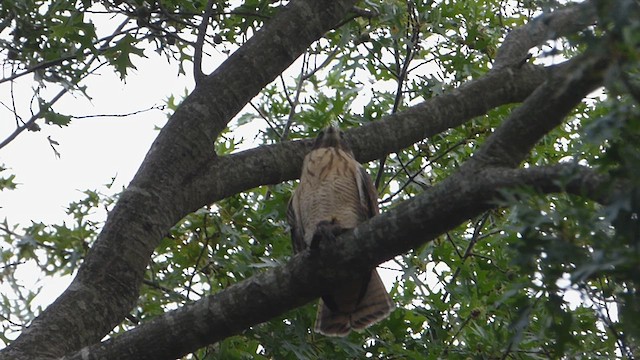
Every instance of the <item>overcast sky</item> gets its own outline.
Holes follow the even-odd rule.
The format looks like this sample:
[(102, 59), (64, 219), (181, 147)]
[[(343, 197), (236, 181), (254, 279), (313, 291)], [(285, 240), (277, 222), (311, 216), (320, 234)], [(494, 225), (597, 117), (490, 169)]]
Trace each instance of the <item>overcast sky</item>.
[[(31, 219), (54, 222), (65, 219), (64, 210), (69, 201), (80, 199), (82, 190), (97, 189), (114, 177), (119, 189), (131, 180), (158, 131), (153, 127), (165, 125), (167, 115), (158, 109), (125, 117), (90, 118), (73, 120), (68, 127), (46, 126), (40, 122), (42, 130), (38, 132), (24, 132), (11, 143), (0, 151), (0, 162), (10, 169), (7, 173), (14, 173), (19, 186), (15, 191), (4, 191), (0, 193), (0, 219), (7, 217), (10, 223), (28, 223)], [(66, 96), (53, 108), (60, 113), (74, 115), (115, 114), (128, 113), (164, 104), (164, 100), (171, 94), (182, 95), (185, 88), (192, 88), (191, 80), (184, 76), (178, 77), (176, 67), (168, 64), (166, 59), (151, 54), (150, 59), (140, 59), (137, 63), (144, 64), (123, 83), (115, 73), (107, 69), (101, 70), (100, 76), (90, 79), (89, 93), (92, 97), (91, 102), (82, 96)], [(11, 113), (5, 108), (0, 108), (0, 135), (4, 138), (15, 129), (15, 121)], [(30, 98), (33, 77), (29, 75), (20, 84), (18, 97)], [(60, 144), (57, 149), (61, 155), (57, 158), (48, 141), (48, 135)], [(9, 105), (7, 86), (0, 88), (0, 100)]]
[[(158, 132), (154, 127), (165, 125), (167, 113), (157, 109), (126, 117), (102, 117), (73, 120), (68, 127), (46, 126), (39, 120), (42, 131), (36, 132), (24, 132), (0, 151), (0, 163), (10, 169), (1, 175), (15, 174), (18, 185), (16, 190), (0, 192), (0, 221), (7, 219), (8, 223), (28, 225), (32, 220), (52, 224), (59, 223), (69, 218), (65, 212), (67, 205), (84, 197), (81, 192), (88, 189), (109, 192), (103, 185), (116, 178), (112, 192), (117, 192), (130, 182)], [(170, 95), (182, 96), (186, 89), (191, 90), (194, 86), (190, 76), (177, 76), (177, 65), (167, 63), (166, 59), (150, 51), (148, 59), (133, 59), (138, 68), (124, 82), (110, 69), (104, 68), (88, 82), (91, 101), (82, 96), (66, 96), (53, 108), (60, 113), (79, 116), (101, 114), (123, 114), (162, 105)], [(59, 281), (47, 280), (44, 293), (35, 302), (44, 306), (57, 297), (71, 279)], [(28, 75), (15, 83), (16, 103), (27, 104), (32, 95), (33, 75)], [(0, 135), (3, 139), (15, 129), (15, 118), (6, 108), (0, 107)], [(38, 275), (34, 268), (23, 267), (20, 272), (26, 285), (33, 284)], [(11, 105), (9, 83), (0, 84), (0, 102)], [(58, 143), (59, 159), (55, 154), (47, 140), (49, 136)], [(28, 112), (22, 116), (28, 118)]]

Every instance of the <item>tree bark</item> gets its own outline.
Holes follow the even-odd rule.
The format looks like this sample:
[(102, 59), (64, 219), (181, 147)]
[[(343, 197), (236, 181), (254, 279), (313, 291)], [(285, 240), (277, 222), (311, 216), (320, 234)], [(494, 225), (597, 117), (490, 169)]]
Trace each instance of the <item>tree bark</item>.
[(186, 195), (181, 187), (204, 166), (215, 159), (213, 144), (219, 133), (250, 99), (283, 71), (315, 41), (341, 21), (356, 0), (301, 0), (291, 2), (282, 12), (260, 30), (211, 75), (207, 76), (179, 107), (154, 142), (136, 175), (108, 217), (103, 229), (69, 288), (32, 323), (2, 354), (0, 358), (53, 358), (98, 341), (119, 323), (135, 304), (144, 272), (154, 248), (171, 227), (186, 214), (194, 209), (185, 202)]
[[(590, 169), (572, 165), (559, 165), (547, 168), (511, 169), (520, 163), (537, 140), (560, 123), (582, 98), (601, 84), (603, 71), (608, 57), (600, 51), (593, 51), (588, 55), (577, 57), (561, 67), (522, 104), (521, 111), (515, 111), (478, 150), (477, 155), (466, 161), (453, 175), (430, 189), (390, 211), (375, 217), (338, 239), (337, 243), (314, 253), (307, 251), (294, 257), (285, 265), (258, 275), (175, 311), (170, 312), (117, 338), (85, 349), (64, 359), (77, 360), (112, 358), (158, 359), (172, 359), (186, 354), (198, 348), (236, 334), (248, 327), (258, 324), (316, 298), (339, 282), (352, 280), (353, 274), (359, 274), (382, 262), (427, 242), (467, 220), (497, 206), (502, 190), (523, 186), (531, 186), (542, 192), (566, 191), (589, 197), (598, 194), (598, 188), (605, 184), (607, 179)], [(531, 131), (523, 133), (521, 127), (529, 125)], [(532, 106), (538, 109), (534, 112), (530, 111)]]
[[(215, 295), (166, 314), (115, 339), (89, 347), (65, 358), (72, 359), (124, 358), (147, 359), (174, 358), (221, 339), (311, 300), (332, 283), (346, 279), (354, 269), (364, 269), (417, 246), (492, 206), (498, 189), (525, 184), (538, 186), (545, 191), (561, 191), (554, 182), (561, 174), (541, 169), (509, 170), (521, 162), (538, 139), (560, 123), (571, 109), (590, 91), (601, 84), (601, 71), (607, 62), (595, 54), (562, 65), (546, 69), (521, 64), (529, 47), (553, 33), (548, 31), (521, 46), (521, 41), (508, 40), (499, 65), (485, 76), (448, 93), (380, 121), (348, 132), (347, 137), (359, 161), (371, 160), (458, 125), (503, 104), (525, 101), (521, 111), (517, 111), (456, 174), (419, 196), (343, 235), (334, 249), (323, 249), (320, 255), (311, 257), (307, 252), (295, 257), (286, 265), (235, 285)], [(310, 141), (284, 143), (220, 157), (213, 153), (213, 143), (221, 131), (246, 103), (296, 59), (309, 45), (341, 20), (354, 1), (300, 0), (293, 2), (212, 74), (205, 78), (174, 114), (154, 143), (135, 177), (110, 214), (104, 228), (69, 288), (26, 329), (17, 340), (0, 353), (0, 358), (56, 358), (97, 342), (122, 320), (135, 303), (144, 272), (154, 248), (170, 227), (191, 211), (232, 194), (265, 184), (272, 184), (297, 177)], [(551, 20), (566, 18), (567, 11), (548, 15), (547, 25), (567, 24)], [(576, 31), (591, 20), (561, 28), (567, 32)], [(340, 270), (330, 273), (316, 270), (329, 265)], [(529, 36), (525, 30), (512, 38)]]
[[(351, 276), (431, 240), (466, 220), (498, 206), (496, 200), (504, 190), (525, 186), (530, 186), (547, 193), (563, 191), (585, 196), (598, 193), (598, 189), (608, 181), (607, 177), (596, 174), (593, 170), (569, 164), (551, 167), (527, 169), (486, 168), (469, 176), (463, 171), (420, 195), (401, 204), (395, 209), (375, 217), (352, 231), (343, 235), (329, 248), (322, 247), (314, 253), (306, 251), (293, 257), (287, 264), (260, 274), (182, 308), (169, 312), (118, 337), (86, 348), (61, 360), (127, 359), (148, 360), (176, 359), (208, 344), (214, 343), (315, 299), (324, 291), (331, 289), (337, 282), (349, 280)], [(563, 182), (565, 187), (558, 187)]]

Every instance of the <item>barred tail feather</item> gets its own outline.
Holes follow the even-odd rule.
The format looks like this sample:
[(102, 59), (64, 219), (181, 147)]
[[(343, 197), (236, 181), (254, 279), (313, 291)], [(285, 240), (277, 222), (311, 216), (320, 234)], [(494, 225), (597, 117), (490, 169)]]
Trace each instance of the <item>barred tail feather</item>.
[(347, 336), (351, 330), (350, 320), (350, 316), (348, 313), (334, 312), (326, 305), (321, 298), (318, 305), (318, 308), (314, 330), (318, 333), (328, 336)]
[(353, 329), (360, 330), (386, 318), (393, 310), (395, 306), (390, 296), (386, 290), (377, 271), (373, 269), (367, 289), (361, 301), (356, 309), (351, 315), (351, 326)]
[(373, 270), (366, 291), (361, 300), (352, 312), (346, 312), (332, 311), (320, 298), (316, 320), (315, 331), (324, 335), (331, 336), (347, 336), (352, 329), (359, 330), (363, 329), (387, 317), (395, 307), (395, 306), (390, 296), (387, 292), (376, 270)]

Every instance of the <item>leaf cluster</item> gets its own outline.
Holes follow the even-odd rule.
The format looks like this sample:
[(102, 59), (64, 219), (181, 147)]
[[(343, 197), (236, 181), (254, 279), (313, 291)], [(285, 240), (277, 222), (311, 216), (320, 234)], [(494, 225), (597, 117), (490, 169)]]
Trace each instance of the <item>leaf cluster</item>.
[[(541, 195), (534, 189), (525, 188), (503, 194), (499, 207), (464, 223), (430, 243), (395, 258), (381, 267), (398, 307), (387, 320), (343, 339), (325, 338), (312, 332), (316, 304), (309, 304), (189, 355), (197, 359), (277, 358), (282, 359), (351, 358), (425, 359), (510, 358), (524, 359), (634, 356), (638, 314), (638, 207), (640, 203), (637, 104), (632, 94), (637, 78), (637, 68), (620, 66), (618, 75), (612, 74), (607, 90), (586, 100), (563, 125), (553, 130), (533, 149), (523, 166), (532, 167), (572, 161), (591, 166), (612, 177), (603, 194), (611, 194), (606, 203), (597, 203), (587, 197), (563, 194)], [(443, 94), (490, 71), (496, 51), (508, 31), (525, 23), (533, 13), (547, 9), (550, 3), (531, 1), (516, 5), (490, 0), (476, 2), (392, 1), (362, 1), (370, 16), (356, 15), (312, 45), (301, 60), (252, 100), (253, 108), (237, 116), (231, 130), (248, 125), (260, 128), (257, 146), (310, 137), (333, 120), (345, 128), (361, 126)], [(291, 254), (285, 210), (295, 183), (280, 183), (233, 195), (186, 216), (169, 232), (154, 251), (136, 307), (114, 335), (175, 308), (193, 302), (286, 261)], [(477, 118), (366, 165), (377, 184), (383, 212), (446, 179), (463, 164), (510, 115), (515, 105), (505, 105)], [(133, 65), (129, 55), (142, 55), (140, 42), (146, 38), (181, 62), (191, 59), (191, 44), (183, 34), (194, 33), (206, 3), (173, 0), (149, 3), (118, 1), (102, 4), (108, 11), (136, 20), (134, 29), (123, 28), (101, 48), (99, 38), (62, 45), (101, 56), (124, 76)], [(52, 226), (36, 223), (23, 229), (23, 236), (4, 222), (3, 255), (5, 270), (25, 261), (36, 261), (47, 274), (62, 274), (74, 271), (102, 225), (89, 219), (98, 208), (110, 208), (116, 197), (88, 191), (85, 199), (69, 206), (72, 225)], [(280, 8), (276, 2), (249, 0), (230, 11), (230, 2), (214, 2), (210, 39), (212, 47), (239, 45)], [(7, 321), (29, 322), (35, 310), (23, 307), (38, 292), (35, 288), (20, 301), (6, 300), (1, 307)], [(624, 39), (616, 51), (632, 59), (639, 23), (634, 20), (615, 31)], [(225, 132), (214, 146), (219, 156), (236, 152), (242, 140), (236, 131)], [(567, 56), (579, 51), (596, 32), (557, 41), (556, 45)], [(26, 39), (18, 44), (39, 57), (26, 67), (49, 61), (40, 47), (29, 48)], [(71, 82), (86, 74), (86, 68), (77, 75), (60, 70)], [(6, 270), (8, 283), (17, 284), (13, 272)], [(17, 3), (2, 11), (19, 13)], [(535, 56), (540, 61), (547, 61), (544, 50)], [(72, 61), (55, 65), (75, 69)], [(80, 10), (92, 4), (71, 3)], [(53, 32), (54, 20), (42, 26)], [(33, 23), (46, 22), (33, 13)], [(52, 123), (65, 122), (52, 114)], [(55, 29), (60, 37), (69, 29)], [(76, 17), (88, 30), (90, 23)], [(72, 8), (61, 12), (71, 18)], [(178, 107), (170, 97), (170, 108)]]

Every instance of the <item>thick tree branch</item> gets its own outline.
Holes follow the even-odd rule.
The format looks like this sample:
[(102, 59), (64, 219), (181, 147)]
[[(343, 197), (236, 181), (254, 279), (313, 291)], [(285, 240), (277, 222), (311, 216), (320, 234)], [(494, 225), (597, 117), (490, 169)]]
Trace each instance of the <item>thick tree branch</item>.
[[(517, 69), (505, 69), (492, 71), (484, 77), (466, 84), (451, 92), (434, 98), (402, 112), (384, 117), (381, 121), (347, 131), (345, 136), (359, 161), (364, 162), (376, 159), (385, 154), (405, 148), (416, 142), (455, 127), (500, 105), (527, 100), (491, 138), (485, 147), (475, 156), (496, 165), (515, 167), (520, 163), (533, 145), (552, 128), (558, 125), (583, 97), (599, 85), (604, 59), (595, 56), (587, 58), (580, 58), (545, 69), (528, 66)], [(189, 184), (181, 185), (188, 189), (186, 193), (195, 196), (190, 200), (193, 210), (239, 192), (266, 184), (274, 184), (298, 177), (304, 156), (314, 140), (305, 140), (266, 146), (219, 158), (212, 162)], [(242, 174), (257, 172), (261, 176), (247, 177)], [(540, 86), (547, 78), (546, 74), (553, 74), (545, 84)], [(586, 71), (594, 71), (590, 76), (584, 77)], [(227, 176), (219, 176), (223, 171)], [(590, 70), (587, 66), (596, 67)], [(537, 88), (535, 93), (528, 97)]]
[[(116, 357), (129, 354), (141, 344), (156, 340), (160, 344), (172, 344), (170, 348), (164, 346), (158, 354), (144, 354), (156, 359), (162, 354), (170, 354), (167, 358), (182, 355), (206, 344), (218, 341), (309, 301), (339, 281), (345, 280), (352, 274), (404, 252), (425, 242), (496, 205), (500, 191), (517, 186), (532, 186), (543, 192), (566, 191), (595, 197), (606, 180), (589, 169), (567, 165), (519, 170), (510, 170), (503, 167), (516, 167), (541, 137), (560, 123), (578, 102), (601, 83), (603, 70), (607, 64), (606, 58), (600, 51), (592, 51), (587, 55), (578, 57), (556, 68), (553, 73), (487, 141), (476, 154), (454, 175), (423, 194), (357, 228), (334, 248), (325, 250), (322, 256), (296, 257), (286, 266), (255, 277), (197, 303), (168, 314), (117, 339), (85, 350), (83, 358)], [(413, 119), (409, 116), (395, 120), (393, 124), (402, 128), (402, 123)], [(301, 147), (302, 144), (287, 143), (279, 145), (279, 149)], [(193, 320), (205, 317), (200, 326), (194, 327)], [(255, 171), (257, 165), (255, 156), (248, 165)], [(178, 344), (175, 339), (192, 339)], [(274, 150), (275, 146), (258, 151)], [(282, 170), (281, 165), (274, 168)]]
[(542, 44), (546, 41), (554, 39), (571, 34), (581, 30), (594, 23), (597, 17), (596, 7), (593, 1), (589, 0), (581, 3), (573, 3), (565, 8), (539, 16), (527, 24), (511, 31), (498, 51), (494, 65), (495, 69), (516, 65), (521, 63), (527, 58), (528, 52), (531, 48)]
[(339, 22), (353, 5), (356, 0), (301, 0), (292, 2), (250, 39), (211, 75), (207, 76), (177, 110), (157, 138), (132, 182), (109, 215), (105, 226), (69, 288), (51, 305), (6, 349), (1, 353), (0, 358), (16, 358), (57, 357), (91, 343), (97, 342), (125, 317), (137, 299), (144, 271), (154, 248), (169, 228), (192, 209), (185, 206), (180, 187), (203, 166), (214, 159), (213, 144), (219, 133), (236, 113), (265, 86), (284, 70), (315, 41)]
[[(348, 131), (346, 137), (359, 161), (367, 162), (407, 147), (419, 141), (461, 124), (498, 106), (522, 101), (546, 79), (544, 69), (526, 65), (520, 66), (519, 62), (530, 48), (546, 40), (577, 31), (592, 23), (595, 16), (594, 6), (588, 1), (533, 19), (531, 23), (513, 31), (499, 50), (504, 51), (504, 65), (496, 68), (480, 79), (468, 83), (455, 90), (399, 113), (384, 117), (382, 121)], [(201, 173), (191, 179), (191, 184), (184, 184), (191, 190), (184, 193), (195, 196), (188, 202), (193, 210), (235, 193), (266, 184), (273, 184), (298, 177), (303, 158), (313, 141), (309, 140), (287, 144), (262, 147), (215, 160), (204, 166)], [(260, 177), (248, 177), (243, 175), (254, 171), (259, 168)], [(507, 62), (508, 58), (519, 60)], [(552, 66), (550, 71), (555, 71), (556, 66)], [(223, 171), (227, 176), (219, 176)]]
[(562, 123), (568, 114), (591, 92), (602, 85), (604, 73), (611, 60), (611, 56), (603, 49), (595, 47), (588, 50), (586, 54), (577, 57), (559, 66), (551, 77), (542, 85), (520, 106), (509, 117), (487, 140), (486, 142), (474, 156), (474, 163), (479, 162), (481, 166), (498, 166), (515, 167), (522, 162), (533, 147), (543, 136)]
[[(522, 101), (546, 79), (544, 70), (526, 65), (506, 67), (518, 63), (530, 48), (546, 40), (577, 31), (592, 23), (595, 16), (594, 6), (588, 1), (537, 18), (522, 28), (515, 29), (500, 49), (504, 49), (504, 65), (496, 68), (484, 77), (466, 84), (457, 89), (399, 113), (384, 117), (382, 121), (348, 131), (346, 137), (359, 161), (366, 162), (407, 147), (419, 141), (459, 125), (500, 105)], [(214, 202), (232, 194), (266, 184), (273, 184), (298, 177), (304, 155), (313, 141), (309, 140), (290, 144), (281, 144), (248, 151), (210, 162), (202, 173), (192, 179), (191, 190), (185, 193), (194, 195), (190, 207), (194, 210), (206, 204)], [(540, 93), (538, 99), (519, 112), (525, 115), (528, 110), (537, 110), (537, 106), (545, 103), (544, 93)], [(242, 176), (255, 168), (260, 169), (261, 177), (253, 178)], [(522, 120), (521, 125), (528, 121), (537, 121), (542, 113), (535, 111), (534, 115)], [(231, 167), (238, 176), (218, 177), (222, 171), (227, 172)], [(549, 67), (553, 72), (557, 66), (561, 74), (564, 65)], [(554, 90), (554, 84), (545, 86), (546, 91)], [(522, 131), (519, 135), (527, 135), (527, 131)], [(563, 119), (567, 113), (563, 113), (559, 119)], [(519, 60), (507, 62), (508, 58)]]
[[(607, 177), (596, 174), (593, 170), (575, 165), (559, 165), (555, 167), (523, 169), (488, 168), (472, 175), (462, 171), (422, 194), (401, 204), (393, 210), (375, 217), (354, 230), (340, 237), (331, 248), (323, 248), (317, 253), (304, 252), (294, 257), (285, 265), (255, 276), (180, 309), (169, 312), (119, 337), (90, 347), (62, 359), (67, 360), (117, 358), (154, 359), (174, 359), (201, 347), (224, 339), (310, 301), (334, 286), (336, 282), (348, 280), (351, 276), (427, 242), (488, 209), (495, 207), (502, 191), (528, 185), (546, 193), (564, 191), (580, 194), (596, 194), (599, 187), (606, 183)], [(562, 189), (560, 183), (566, 184)]]
[[(544, 82), (549, 71), (554, 71), (555, 67), (548, 69), (530, 66), (524, 66), (518, 69), (505, 69), (494, 71), (479, 79), (468, 83), (455, 90), (431, 99), (423, 103), (401, 112), (387, 116), (380, 121), (346, 131), (345, 137), (353, 150), (356, 157), (360, 162), (367, 162), (407, 147), (419, 141), (460, 125), (499, 106), (522, 101)], [(181, 184), (187, 194), (193, 197), (187, 201), (193, 210), (239, 192), (248, 190), (261, 185), (274, 184), (297, 178), (305, 155), (313, 143), (313, 139), (288, 142), (265, 146), (218, 158), (203, 167), (201, 173), (193, 178), (190, 183)], [(246, 176), (249, 172), (257, 176)]]
[[(212, 74), (204, 78), (191, 95), (182, 104), (157, 138), (131, 184), (121, 196), (73, 283), (10, 347), (1, 353), (0, 358), (48, 358), (60, 356), (97, 341), (121, 321), (135, 302), (144, 270), (156, 245), (169, 228), (190, 211), (226, 196), (263, 184), (275, 183), (297, 177), (308, 141), (268, 146), (231, 156), (217, 157), (213, 151), (213, 143), (226, 124), (254, 96), (297, 58), (310, 44), (338, 22), (352, 5), (353, 1), (299, 0), (293, 2)], [(474, 167), (448, 179), (427, 193), (399, 206), (393, 213), (381, 215), (346, 236), (334, 254), (310, 260), (307, 255), (295, 257), (288, 265), (232, 287), (219, 294), (173, 312), (112, 341), (114, 347), (104, 353), (88, 350), (76, 355), (85, 358), (137, 358), (125, 341), (130, 338), (144, 339), (158, 351), (145, 358), (169, 358), (223, 338), (308, 301), (321, 292), (317, 279), (324, 286), (347, 276), (345, 269), (366, 268), (430, 239), (489, 207), (497, 188), (509, 186), (503, 176), (492, 180), (488, 169)], [(545, 70), (526, 66), (499, 69), (450, 93), (376, 123), (351, 131), (346, 137), (360, 160), (367, 161), (406, 147), (419, 140), (462, 123), (499, 105), (523, 100), (546, 79)], [(326, 261), (335, 261), (337, 272), (329, 274), (313, 270), (327, 267)], [(289, 292), (277, 292), (285, 287)]]

